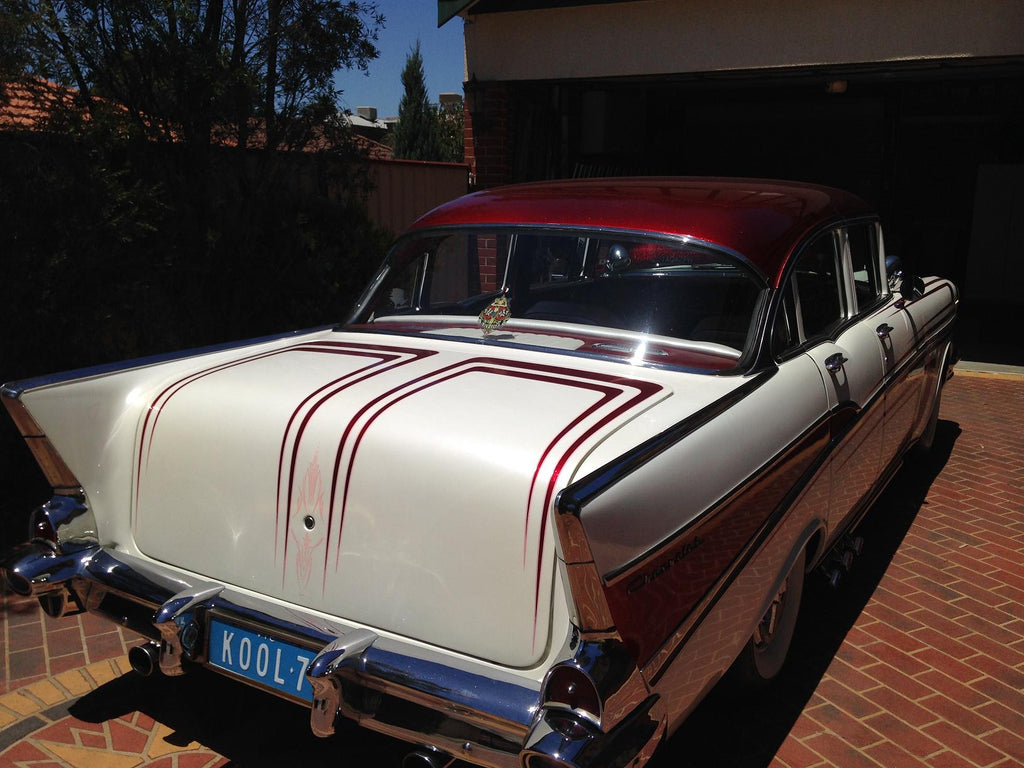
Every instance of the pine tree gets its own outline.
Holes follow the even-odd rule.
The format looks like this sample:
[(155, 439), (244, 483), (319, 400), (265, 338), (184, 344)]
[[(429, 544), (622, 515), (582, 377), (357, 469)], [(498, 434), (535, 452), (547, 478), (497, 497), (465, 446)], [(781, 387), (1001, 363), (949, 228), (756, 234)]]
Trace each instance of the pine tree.
[(441, 160), (441, 151), (438, 138), (438, 123), (436, 110), (429, 101), (426, 88), (419, 39), (415, 45), (408, 56), (401, 77), (404, 89), (399, 108), (399, 119), (394, 131), (394, 154), (395, 158), (418, 160)]

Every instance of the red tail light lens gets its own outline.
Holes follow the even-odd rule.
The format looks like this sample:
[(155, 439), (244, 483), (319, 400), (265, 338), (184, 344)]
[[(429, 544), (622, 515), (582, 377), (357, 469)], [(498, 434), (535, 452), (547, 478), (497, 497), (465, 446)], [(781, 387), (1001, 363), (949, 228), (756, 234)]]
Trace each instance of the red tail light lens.
[(592, 680), (583, 670), (569, 664), (563, 664), (555, 667), (549, 672), (545, 687), (544, 698), (544, 707), (553, 710), (566, 710), (599, 727), (601, 716), (601, 699)]
[(35, 510), (30, 517), (29, 522), (29, 530), (28, 532), (30, 541), (45, 541), (55, 546), (59, 546), (59, 540), (57, 534), (49, 517), (45, 510), (40, 507)]

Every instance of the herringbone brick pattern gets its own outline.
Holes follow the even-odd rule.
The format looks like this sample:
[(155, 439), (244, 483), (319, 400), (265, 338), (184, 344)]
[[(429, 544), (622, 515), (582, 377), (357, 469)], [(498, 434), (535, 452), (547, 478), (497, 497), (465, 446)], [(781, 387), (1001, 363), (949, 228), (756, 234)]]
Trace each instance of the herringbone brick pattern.
[(911, 457), (861, 525), (865, 547), (851, 574), (835, 591), (814, 577), (809, 580), (791, 661), (778, 684), (754, 695), (717, 690), (688, 720), (659, 756), (659, 768), (682, 765), (740, 768), (868, 768), (1009, 768), (1024, 765), (1024, 379), (958, 375), (946, 385), (935, 447), (926, 457)]
[(87, 613), (61, 619), (53, 619), (44, 615), (34, 599), (17, 597), (6, 593), (0, 593), (0, 651), (3, 655), (0, 679), (0, 695), (28, 684), (98, 662), (123, 656), (134, 641), (134, 636), (109, 622)]
[[(820, 764), (903, 766), (1019, 766), (1024, 762), (1024, 388), (1019, 382), (973, 377), (948, 386), (942, 412), (960, 431), (946, 465), (935, 479), (888, 568), (776, 759), (778, 766), (815, 766), (814, 754), (821, 756)], [(900, 514), (898, 509), (876, 509), (881, 514)]]
[[(1009, 768), (1024, 765), (1024, 379), (958, 375), (946, 386), (935, 448), (930, 455), (909, 460), (860, 528), (866, 547), (849, 577), (835, 591), (818, 578), (809, 579), (790, 664), (775, 685), (758, 692), (717, 689), (658, 752), (651, 766), (711, 768), (861, 768)], [(41, 617), (33, 602), (6, 597), (0, 608), (0, 766), (152, 766), (277, 765), (349, 761), (396, 766), (406, 747), (354, 726), (326, 743), (311, 736), (303, 709), (251, 691), (238, 707), (238, 686), (211, 674), (159, 681), (123, 676), (125, 637), (107, 624), (87, 616), (55, 621)]]

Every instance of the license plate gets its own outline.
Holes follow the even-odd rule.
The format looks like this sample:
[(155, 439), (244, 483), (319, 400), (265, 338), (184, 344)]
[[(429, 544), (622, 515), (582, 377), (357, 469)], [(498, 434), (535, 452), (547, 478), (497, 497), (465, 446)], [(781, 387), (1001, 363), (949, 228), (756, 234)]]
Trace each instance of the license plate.
[(210, 623), (208, 663), (216, 667), (289, 697), (312, 702), (313, 689), (305, 675), (305, 671), (315, 656), (314, 652), (260, 633), (212, 619)]

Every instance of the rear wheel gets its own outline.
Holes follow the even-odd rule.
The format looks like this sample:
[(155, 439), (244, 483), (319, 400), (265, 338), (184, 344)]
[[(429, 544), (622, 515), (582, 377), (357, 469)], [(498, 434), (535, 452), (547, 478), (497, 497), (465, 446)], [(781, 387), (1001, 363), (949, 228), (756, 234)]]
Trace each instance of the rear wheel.
[(782, 669), (789, 651), (795, 628), (802, 596), (805, 574), (805, 553), (802, 549), (785, 579), (755, 629), (753, 634), (736, 663), (735, 671), (742, 682), (753, 684), (764, 684), (776, 677)]

